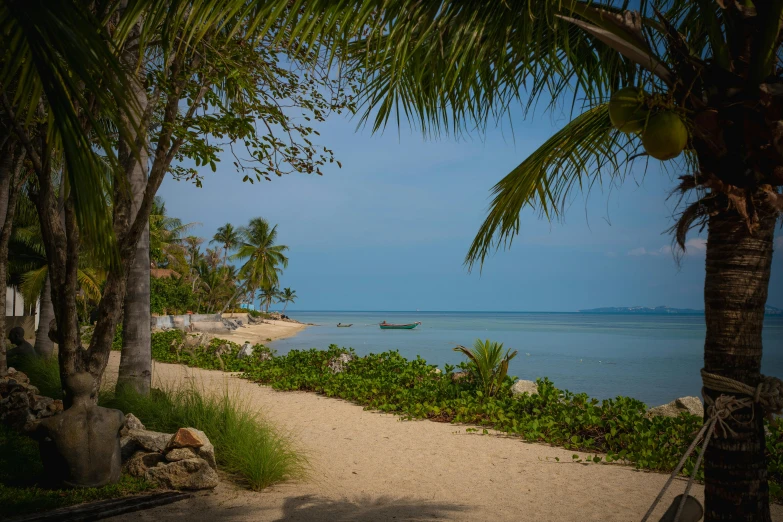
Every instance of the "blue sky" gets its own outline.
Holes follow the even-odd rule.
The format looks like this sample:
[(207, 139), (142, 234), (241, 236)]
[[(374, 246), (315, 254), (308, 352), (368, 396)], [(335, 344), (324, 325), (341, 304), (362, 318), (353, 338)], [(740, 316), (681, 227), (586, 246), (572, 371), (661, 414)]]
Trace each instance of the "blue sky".
[[(514, 138), (508, 129), (491, 129), (482, 136), (426, 140), (417, 132), (391, 125), (384, 134), (371, 134), (368, 128), (357, 132), (355, 121), (335, 116), (320, 127), (320, 144), (332, 148), (344, 167), (328, 166), (323, 176), (292, 175), (259, 184), (243, 183), (227, 158), (214, 174), (207, 166), (202, 188), (167, 178), (160, 191), (170, 214), (189, 222), (201, 222), (191, 233), (208, 238), (226, 221), (238, 226), (259, 215), (279, 225), (280, 241), (290, 247), (290, 263), (280, 283), (296, 290), (300, 298), (288, 309), (331, 310), (571, 311), (602, 306), (671, 306), (703, 309), (704, 243), (694, 234), (688, 254), (678, 266), (669, 250), (670, 238), (665, 232), (672, 223), (674, 203), (666, 200), (675, 176), (652, 164), (644, 176), (640, 169), (620, 187), (604, 187), (575, 198), (563, 222), (547, 223), (531, 209), (523, 211), (521, 231), (510, 250), (497, 252), (485, 265), (483, 272), (468, 273), (462, 262), (487, 210), (491, 187), (565, 122), (547, 114), (514, 123)], [(769, 304), (783, 308), (783, 262), (779, 252), (774, 258)], [(778, 233), (775, 247), (783, 252), (783, 237)]]

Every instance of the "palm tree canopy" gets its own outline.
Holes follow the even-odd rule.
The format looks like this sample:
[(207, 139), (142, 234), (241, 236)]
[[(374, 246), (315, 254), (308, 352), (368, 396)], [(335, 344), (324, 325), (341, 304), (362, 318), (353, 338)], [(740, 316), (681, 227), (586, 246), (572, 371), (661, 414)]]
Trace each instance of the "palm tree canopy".
[(269, 287), (276, 286), (279, 275), (288, 264), (288, 258), (285, 254), (289, 247), (283, 245), (277, 245), (277, 226), (272, 226), (264, 219), (259, 217), (251, 219), (247, 227), (240, 228), (241, 242), (232, 258), (239, 260), (247, 260), (240, 269), (240, 276), (245, 280), (249, 289)]
[[(378, 131), (392, 119), (407, 119), (426, 133), (460, 132), (478, 129), (518, 112), (525, 116), (543, 98), (546, 109), (569, 110), (576, 116), (495, 186), (490, 210), (465, 260), (469, 268), (498, 246), (508, 246), (519, 229), (519, 213), (526, 206), (538, 208), (547, 219), (559, 218), (577, 190), (623, 181), (633, 159), (646, 157), (637, 136), (623, 134), (612, 127), (606, 104), (612, 92), (630, 85), (644, 88), (657, 102), (685, 118), (691, 138), (699, 140), (707, 154), (698, 153), (699, 142), (681, 158), (690, 172), (707, 156), (725, 157), (725, 152), (710, 148), (723, 140), (720, 126), (710, 114), (712, 107), (748, 104), (748, 113), (760, 104), (780, 106), (783, 93), (780, 76), (780, 24), (783, 2), (639, 0), (636, 11), (628, 11), (629, 1), (519, 0), (488, 2), (476, 0), (441, 0), (436, 2), (361, 0), (357, 2), (316, 0), (305, 6), (305, 14), (325, 13), (320, 27), (340, 29), (350, 53), (350, 66), (366, 71), (359, 97), (363, 121)], [(751, 158), (732, 150), (734, 172), (746, 173), (731, 181), (733, 186), (783, 185), (783, 178), (773, 168), (782, 163), (783, 151), (773, 143), (779, 138), (763, 137), (772, 145), (764, 158)], [(318, 37), (305, 19), (292, 19), (297, 35), (314, 43)], [(778, 188), (769, 191), (778, 208), (783, 208)], [(777, 109), (767, 111), (772, 119), (780, 118)], [(680, 228), (686, 231), (693, 221), (685, 220)], [(692, 184), (717, 190), (717, 185)], [(685, 236), (678, 233), (681, 246)]]
[(185, 246), (183, 234), (199, 223), (195, 222), (185, 224), (178, 218), (169, 216), (166, 209), (165, 203), (161, 197), (156, 197), (152, 209), (149, 220), (150, 244), (150, 256), (153, 262), (159, 265), (175, 265), (180, 268), (186, 265), (185, 254)]
[(218, 228), (217, 231), (210, 242), (210, 244), (216, 243), (222, 246), (226, 253), (228, 253), (236, 247), (240, 240), (240, 236), (239, 231), (235, 229), (231, 223), (226, 223), (226, 224)]

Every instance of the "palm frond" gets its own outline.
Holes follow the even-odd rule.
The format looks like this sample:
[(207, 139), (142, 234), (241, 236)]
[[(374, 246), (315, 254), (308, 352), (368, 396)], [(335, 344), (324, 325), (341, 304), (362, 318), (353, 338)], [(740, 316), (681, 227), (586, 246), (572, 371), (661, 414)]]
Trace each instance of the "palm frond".
[(30, 271), (23, 275), (22, 279), (22, 283), (20, 287), (21, 292), (26, 302), (30, 303), (34, 303), (41, 294), (45, 285), (48, 275), (48, 265), (45, 265), (37, 269)]
[(489, 213), (472, 244), (465, 262), (471, 269), (476, 261), (482, 263), (493, 248), (501, 246), (508, 247), (519, 230), (519, 214), (526, 205), (537, 208), (550, 220), (561, 215), (575, 189), (583, 190), (588, 189), (596, 182), (602, 182), (602, 176), (607, 175), (611, 179), (626, 174), (624, 167), (634, 148), (634, 139), (613, 129), (608, 115), (608, 104), (601, 104), (576, 117), (551, 137), (494, 187), (492, 191), (495, 196)]

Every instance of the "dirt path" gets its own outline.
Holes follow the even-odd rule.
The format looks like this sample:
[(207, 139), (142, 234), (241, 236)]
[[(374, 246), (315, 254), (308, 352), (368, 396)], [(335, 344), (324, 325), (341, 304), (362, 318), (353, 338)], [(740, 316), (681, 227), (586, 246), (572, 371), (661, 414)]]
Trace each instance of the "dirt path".
[[(224, 482), (216, 490), (176, 504), (116, 518), (110, 520), (145, 521), (386, 521), (425, 520), (566, 522), (571, 521), (639, 521), (667, 478), (660, 474), (638, 472), (629, 467), (617, 465), (589, 465), (572, 463), (573, 452), (502, 436), (466, 433), (466, 427), (425, 421), (403, 421), (392, 415), (364, 411), (360, 406), (304, 392), (278, 392), (223, 373), (157, 363), (154, 369), (154, 380), (171, 384), (188, 379), (216, 390), (230, 389), (239, 393), (271, 421), (292, 436), (309, 457), (312, 468), (309, 478), (303, 482), (279, 485), (259, 493), (244, 491)], [(667, 506), (686, 484), (679, 480), (664, 501)], [(120, 357), (114, 352), (107, 371), (115, 376)], [(773, 519), (783, 521), (782, 506), (773, 506)], [(703, 488), (696, 485), (694, 495), (703, 501)]]

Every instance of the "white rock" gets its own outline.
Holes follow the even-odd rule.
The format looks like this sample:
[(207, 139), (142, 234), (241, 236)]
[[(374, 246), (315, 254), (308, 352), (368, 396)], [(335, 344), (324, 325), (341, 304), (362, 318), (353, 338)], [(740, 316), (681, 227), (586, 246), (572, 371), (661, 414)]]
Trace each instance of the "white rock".
[(329, 362), (329, 366), (330, 370), (334, 373), (340, 373), (344, 370), (346, 365), (351, 362), (354, 358), (351, 354), (343, 353), (338, 357), (333, 359)]
[(163, 453), (165, 450), (168, 443), (172, 436), (172, 434), (163, 433), (146, 430), (136, 430), (132, 429), (128, 431), (127, 437), (139, 444), (137, 445), (149, 452), (156, 452)]
[(145, 474), (145, 478), (166, 488), (184, 490), (194, 490), (213, 489), (218, 485), (219, 479), (217, 473), (203, 458), (192, 458), (155, 466), (148, 469)]
[(192, 448), (175, 448), (168, 451), (165, 455), (165, 459), (170, 462), (174, 462), (189, 459), (195, 458), (198, 456)]
[(667, 404), (649, 409), (647, 413), (648, 417), (662, 416), (667, 417), (676, 417), (683, 413), (687, 413), (701, 417), (703, 417), (704, 413), (703, 405), (701, 401), (698, 397), (689, 396), (677, 399)]
[(512, 385), (511, 389), (512, 395), (517, 396), (527, 393), (533, 395), (538, 393), (537, 385), (535, 382), (527, 380), (518, 380)]
[(240, 359), (246, 358), (252, 356), (254, 350), (252, 346), (249, 342), (246, 342), (241, 348), (237, 355), (237, 358)]

